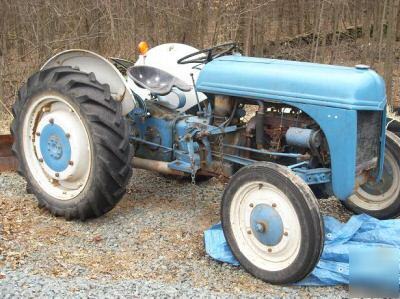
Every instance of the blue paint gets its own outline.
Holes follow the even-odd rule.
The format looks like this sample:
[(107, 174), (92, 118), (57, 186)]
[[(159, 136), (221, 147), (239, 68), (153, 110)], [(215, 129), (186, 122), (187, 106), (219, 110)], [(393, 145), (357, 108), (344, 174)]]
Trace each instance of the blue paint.
[(386, 127), (387, 123), (386, 106), (385, 108), (382, 115), (381, 124), (380, 146), (379, 158), (378, 163), (379, 167), (378, 169), (378, 173), (376, 177), (376, 181), (378, 181), (382, 178), (383, 172), (384, 160), (386, 141)]
[(162, 145), (160, 144), (148, 141), (136, 137), (130, 136), (130, 140), (145, 144), (152, 146), (154, 148), (161, 148), (165, 150), (165, 152), (173, 151), (173, 149)]
[(168, 164), (168, 168), (175, 170), (181, 171), (186, 173), (191, 174), (192, 172), (192, 167), (191, 163), (185, 162), (180, 160), (176, 160), (169, 163)]
[(291, 169), (299, 176), (308, 184), (310, 185), (317, 184), (329, 183), (331, 180), (331, 170), (328, 168), (317, 168), (309, 169), (305, 167), (300, 167)]
[[(224, 153), (223, 155), (223, 159), (227, 161), (242, 165), (244, 166), (252, 164), (258, 161), (251, 159), (235, 155), (231, 155), (231, 154)], [(219, 156), (219, 153), (218, 154)]]
[[(191, 165), (193, 161), (196, 169), (200, 168), (201, 161), (198, 149), (194, 150), (194, 154), (192, 154), (188, 152), (179, 150), (175, 150), (174, 152), (176, 160), (172, 162), (175, 162), (177, 161)], [(173, 166), (171, 166), (171, 168), (179, 170), (189, 172), (190, 174), (191, 170), (192, 169), (188, 170), (180, 169)], [(198, 146), (197, 142), (192, 143), (194, 146)]]
[(138, 146), (135, 155), (138, 157), (149, 159), (164, 161), (171, 161), (173, 158), (173, 152), (167, 149), (173, 148), (173, 121), (154, 117), (143, 117), (135, 115), (134, 118), (135, 123), (134, 127), (138, 136), (132, 136), (139, 140), (143, 140), (143, 144)]
[(272, 206), (265, 204), (259, 204), (254, 207), (251, 213), (250, 218), (250, 224), (251, 230), (254, 236), (263, 244), (267, 246), (274, 246), (278, 244), (281, 240), (283, 236), (284, 231), (283, 224), (282, 220), (279, 214)]
[(280, 102), (320, 105), (338, 108), (364, 110), (383, 110), (386, 104), (385, 84), (382, 78), (373, 70), (302, 62), (280, 60), (239, 56), (224, 56), (207, 63), (201, 71), (196, 84), (198, 91), (215, 94), (222, 94), (236, 96), (243, 96), (256, 99), (274, 99)]
[(356, 162), (357, 132), (357, 111), (327, 107), (321, 108), (320, 106), (297, 104), (296, 107), (302, 110), (315, 120), (319, 125), (324, 133), (328, 143), (331, 159), (332, 183), (332, 188), (335, 196), (342, 200), (346, 200), (353, 192), (355, 184)]
[[(200, 92), (250, 98), (287, 104), (302, 110), (317, 122), (326, 136), (331, 157), (332, 187), (334, 194), (341, 200), (347, 199), (353, 192), (355, 185), (357, 137), (357, 110), (371, 110), (384, 111), (386, 103), (385, 86), (383, 79), (372, 70), (299, 62), (258, 58), (231, 56), (224, 56), (205, 65), (200, 74), (196, 84)], [(379, 169), (382, 168), (383, 159), (380, 159)], [(381, 138), (385, 136), (383, 128)]]
[(44, 127), (40, 133), (40, 150), (44, 161), (48, 166), (52, 170), (56, 172), (61, 172), (65, 170), (68, 166), (71, 159), (71, 148), (69, 140), (66, 136), (66, 134), (63, 129), (59, 126), (55, 124), (49, 124)]
[(269, 151), (262, 149), (256, 149), (242, 146), (226, 144), (223, 144), (224, 147), (239, 149), (241, 150), (253, 152), (270, 156), (285, 157), (298, 158), (300, 158), (304, 155), (297, 153), (293, 153), (275, 152)]

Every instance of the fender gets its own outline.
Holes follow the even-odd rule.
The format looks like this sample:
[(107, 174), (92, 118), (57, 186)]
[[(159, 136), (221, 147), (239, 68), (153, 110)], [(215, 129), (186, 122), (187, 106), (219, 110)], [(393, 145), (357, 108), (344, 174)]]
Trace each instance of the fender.
[(73, 49), (71, 50), (63, 51), (50, 58), (40, 69), (43, 70), (51, 67), (62, 66), (78, 67), (82, 71), (88, 73), (93, 72), (100, 83), (109, 85), (110, 87), (111, 94), (116, 101), (122, 101), (122, 109), (123, 115), (128, 114), (136, 105), (132, 92), (127, 86), (127, 81), (112, 63), (111, 63), (105, 58), (91, 51), (79, 49)]

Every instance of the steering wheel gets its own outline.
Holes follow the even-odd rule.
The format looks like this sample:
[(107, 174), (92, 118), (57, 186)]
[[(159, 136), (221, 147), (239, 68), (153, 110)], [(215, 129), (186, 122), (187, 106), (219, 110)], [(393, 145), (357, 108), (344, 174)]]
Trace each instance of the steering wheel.
[[(228, 42), (230, 43), (225, 43), (217, 45), (213, 47), (203, 49), (185, 56), (181, 58), (176, 62), (179, 64), (186, 64), (195, 63), (200, 64), (209, 62), (217, 58), (233, 52), (235, 50), (239, 50), (238, 44), (235, 42)], [(200, 55), (201, 55), (201, 56), (196, 58), (192, 58), (198, 56)], [(207, 55), (202, 55), (201, 54), (205, 54)]]

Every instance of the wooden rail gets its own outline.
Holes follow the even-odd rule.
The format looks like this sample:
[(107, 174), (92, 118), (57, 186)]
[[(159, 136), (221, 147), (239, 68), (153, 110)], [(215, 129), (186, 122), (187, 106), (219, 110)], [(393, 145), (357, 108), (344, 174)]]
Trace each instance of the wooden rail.
[(18, 161), (12, 153), (11, 149), (13, 141), (13, 139), (11, 135), (0, 135), (0, 172), (9, 171), (13, 171), (17, 170), (18, 165)]

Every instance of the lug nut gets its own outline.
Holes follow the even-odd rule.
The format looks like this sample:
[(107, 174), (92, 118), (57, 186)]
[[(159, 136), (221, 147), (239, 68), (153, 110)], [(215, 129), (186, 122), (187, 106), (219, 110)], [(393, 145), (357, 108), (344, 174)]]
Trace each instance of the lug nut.
[(268, 252), (272, 252), (272, 249), (270, 248), (268, 248)]
[(251, 203), (248, 205), (252, 208), (255, 206), (253, 205), (255, 204)]
[(74, 165), (74, 162), (73, 161), (69, 161), (69, 165), (72, 166)]
[(288, 232), (284, 232), (284, 236), (288, 236)]
[(273, 203), (272, 206), (274, 208), (277, 206), (276, 203)]
[(36, 132), (36, 136), (40, 136), (40, 132)]
[(251, 234), (252, 233), (250, 229), (248, 229), (247, 232), (249, 234)]
[(42, 163), (43, 161), (43, 159), (42, 158), (37, 159), (40, 160), (38, 161)]
[(70, 135), (71, 134), (67, 133), (64, 135), (68, 138), (70, 138)]
[(54, 124), (54, 119), (52, 117), (50, 120), (49, 118), (49, 123), (52, 124)]
[(263, 184), (261, 183), (257, 186), (259, 186), (259, 189), (263, 188)]
[(55, 173), (55, 176), (58, 177), (59, 177), (59, 173)]

